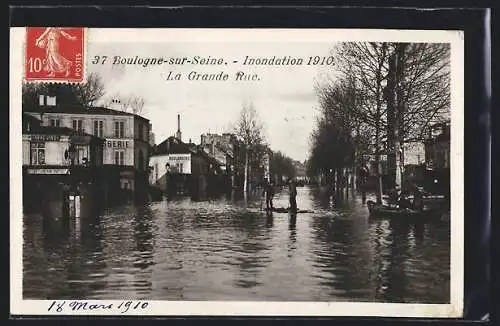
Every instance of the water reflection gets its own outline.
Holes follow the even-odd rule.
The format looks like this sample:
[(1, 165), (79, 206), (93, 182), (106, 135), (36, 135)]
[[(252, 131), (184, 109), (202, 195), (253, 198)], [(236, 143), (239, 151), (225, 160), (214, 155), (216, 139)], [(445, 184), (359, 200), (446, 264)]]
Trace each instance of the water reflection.
[(272, 228), (273, 226), (274, 219), (272, 211), (267, 211), (266, 214), (266, 227), (268, 228)]
[[(449, 256), (450, 232), (448, 224), (412, 224), (369, 219), (364, 196), (350, 196), (324, 198), (317, 190), (305, 187), (299, 189), (297, 200), (300, 209), (313, 212), (294, 214), (265, 212), (260, 209), (260, 198), (229, 195), (216, 200), (194, 202), (188, 198), (174, 199), (142, 206), (124, 206), (106, 210), (94, 217), (60, 221), (24, 218), (24, 257), (23, 286), (25, 298), (49, 299), (58, 298), (92, 298), (105, 299), (144, 298), (162, 300), (235, 300), (324, 301), (347, 300), (393, 302), (424, 302), (433, 303), (449, 301)], [(287, 207), (287, 192), (276, 193), (275, 207)]]
[(296, 213), (290, 213), (289, 216), (289, 234), (288, 253), (288, 257), (291, 257), (294, 250), (296, 249), (297, 235), (296, 223), (297, 215)]

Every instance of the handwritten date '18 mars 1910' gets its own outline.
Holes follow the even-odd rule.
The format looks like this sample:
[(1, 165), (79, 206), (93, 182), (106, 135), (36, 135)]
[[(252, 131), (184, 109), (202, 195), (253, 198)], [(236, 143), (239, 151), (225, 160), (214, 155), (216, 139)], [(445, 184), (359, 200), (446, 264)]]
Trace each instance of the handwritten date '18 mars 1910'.
[(52, 301), (47, 311), (52, 312), (62, 313), (67, 312), (90, 312), (88, 313), (103, 311), (107, 311), (119, 313), (123, 314), (128, 312), (139, 311), (143, 311), (149, 307), (149, 303), (145, 301), (124, 301), (117, 303), (95, 303), (88, 301), (83, 300), (79, 301)]

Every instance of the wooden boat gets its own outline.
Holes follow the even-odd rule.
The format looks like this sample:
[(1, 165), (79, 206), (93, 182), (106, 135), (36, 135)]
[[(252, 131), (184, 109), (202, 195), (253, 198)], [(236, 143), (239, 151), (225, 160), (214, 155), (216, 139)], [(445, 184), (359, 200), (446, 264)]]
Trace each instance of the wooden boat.
[[(267, 212), (280, 213), (289, 213), (290, 211), (290, 209), (289, 208), (279, 207), (276, 208), (276, 207), (271, 210), (266, 208), (263, 209)], [(307, 210), (298, 210), (294, 213), (314, 213), (313, 211)]]
[(404, 208), (394, 207), (386, 205), (379, 205), (374, 202), (370, 200), (367, 203), (371, 218), (381, 218), (403, 220), (412, 220), (416, 219), (421, 220), (427, 220), (437, 218), (439, 218), (439, 215), (436, 210), (432, 209), (416, 210), (408, 208)]

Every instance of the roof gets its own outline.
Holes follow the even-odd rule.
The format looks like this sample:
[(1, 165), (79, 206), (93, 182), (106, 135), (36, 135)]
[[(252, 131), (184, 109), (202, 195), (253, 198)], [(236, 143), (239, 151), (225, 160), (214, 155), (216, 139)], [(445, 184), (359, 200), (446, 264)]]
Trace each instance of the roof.
[(158, 155), (171, 154), (185, 154), (196, 153), (190, 149), (189, 145), (179, 140), (174, 137), (169, 137), (161, 143), (154, 148), (153, 151), (152, 156)]
[(64, 127), (41, 126), (38, 126), (28, 131), (24, 131), (23, 134), (32, 134), (51, 135), (74, 136), (87, 136), (97, 140), (101, 140), (104, 141), (104, 139), (91, 134), (86, 133), (82, 131), (76, 131), (70, 128)]
[(51, 113), (74, 114), (87, 114), (104, 115), (127, 116), (133, 116), (149, 122), (149, 119), (133, 113), (116, 110), (104, 107), (88, 107), (77, 105), (67, 105), (63, 106), (62, 106), (47, 107), (49, 108), (42, 112), (36, 111), (32, 111), (38, 113)]
[(220, 165), (220, 163), (214, 158), (209, 155), (201, 148), (197, 146), (194, 148), (193, 144), (187, 144), (171, 136), (155, 147), (151, 156), (154, 156), (170, 154), (193, 154), (198, 155), (204, 158), (209, 162), (215, 165)]
[(29, 114), (23, 112), (22, 119), (29, 122), (41, 123), (41, 120)]

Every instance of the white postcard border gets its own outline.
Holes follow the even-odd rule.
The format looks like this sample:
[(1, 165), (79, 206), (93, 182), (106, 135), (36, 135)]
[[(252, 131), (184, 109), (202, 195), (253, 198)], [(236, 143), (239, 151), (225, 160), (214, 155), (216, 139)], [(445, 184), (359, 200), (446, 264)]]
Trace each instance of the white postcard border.
[[(196, 301), (148, 301), (147, 309), (130, 312), (121, 315), (203, 315), (314, 316), (363, 316), (408, 317), (461, 317), (463, 308), (464, 268), (464, 231), (463, 188), (464, 172), (463, 168), (464, 58), (464, 48), (463, 31), (367, 30), (317, 29), (291, 30), (275, 29), (269, 30), (257, 29), (169, 29), (167, 34), (164, 29), (148, 29), (147, 31), (134, 29), (88, 29), (86, 33), (87, 37), (87, 46), (91, 46), (93, 38), (100, 41), (120, 39), (120, 42), (133, 42), (138, 39), (144, 42), (173, 42), (182, 40), (184, 42), (274, 42), (278, 39), (283, 42), (381, 41), (402, 42), (449, 42), (451, 46), (451, 156), (451, 241), (450, 304), (408, 304), (341, 302), (248, 302)], [(47, 310), (52, 301), (48, 300), (22, 300), (22, 174), (21, 89), (24, 67), (24, 48), (25, 28), (10, 28), (10, 31), (10, 166), (10, 313), (14, 315), (120, 315), (116, 310), (74, 311), (67, 309), (61, 312)], [(103, 300), (88, 300), (93, 303), (118, 305), (121, 301)]]

